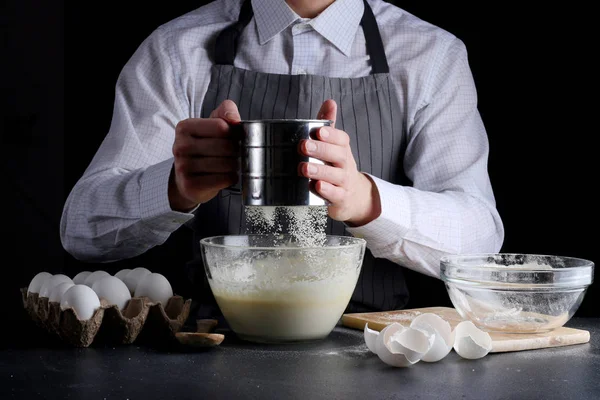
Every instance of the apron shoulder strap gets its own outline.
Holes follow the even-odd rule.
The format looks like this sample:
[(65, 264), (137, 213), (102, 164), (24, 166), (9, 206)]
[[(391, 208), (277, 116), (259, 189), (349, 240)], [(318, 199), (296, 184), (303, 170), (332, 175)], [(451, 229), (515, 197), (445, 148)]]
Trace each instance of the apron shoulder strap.
[[(250, 0), (244, 0), (240, 11), (239, 20), (219, 33), (216, 41), (215, 50), (215, 63), (218, 65), (233, 65), (237, 49), (239, 37), (254, 15)], [(367, 50), (371, 60), (372, 74), (379, 73), (389, 73), (389, 67), (383, 44), (377, 22), (373, 12), (367, 0), (364, 0), (364, 12), (360, 23), (365, 34)]]
[(245, 0), (242, 5), (238, 21), (228, 27), (219, 33), (216, 41), (215, 52), (215, 63), (219, 65), (233, 65), (234, 60), (237, 50), (238, 40), (241, 34), (241, 33), (253, 17), (253, 12), (250, 0)]
[(373, 12), (367, 1), (368, 0), (364, 0), (364, 13), (360, 23), (363, 29), (366, 40), (367, 51), (370, 57), (372, 69), (372, 74), (379, 73), (389, 73), (389, 67), (383, 43), (377, 22)]

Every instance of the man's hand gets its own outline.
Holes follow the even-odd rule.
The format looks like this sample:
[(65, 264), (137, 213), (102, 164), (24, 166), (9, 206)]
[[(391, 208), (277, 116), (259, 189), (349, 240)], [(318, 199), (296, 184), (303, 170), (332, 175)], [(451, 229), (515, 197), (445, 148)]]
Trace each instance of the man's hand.
[(173, 147), (174, 165), (169, 184), (169, 201), (173, 210), (186, 212), (194, 208), (200, 203), (204, 203), (215, 197), (219, 191), (236, 183), (238, 179), (238, 174), (240, 151), (239, 138), (233, 136), (229, 124), (240, 122), (240, 116), (236, 104), (230, 100), (225, 100), (219, 107), (212, 112), (209, 118), (191, 118), (179, 122), (176, 127)]
[(330, 202), (328, 209), (329, 216), (333, 219), (345, 222), (352, 226), (359, 226), (367, 224), (379, 216), (381, 212), (380, 197), (376, 186), (368, 176), (357, 170), (357, 166), (350, 147), (348, 133), (334, 128), (337, 110), (337, 104), (332, 100), (327, 100), (322, 105), (317, 118), (333, 120), (332, 127), (321, 127), (317, 135), (318, 140), (306, 140), (300, 143), (300, 153), (323, 161), (327, 165), (322, 165), (314, 163), (301, 163), (299, 167), (300, 174), (312, 180), (311, 187), (315, 193)]

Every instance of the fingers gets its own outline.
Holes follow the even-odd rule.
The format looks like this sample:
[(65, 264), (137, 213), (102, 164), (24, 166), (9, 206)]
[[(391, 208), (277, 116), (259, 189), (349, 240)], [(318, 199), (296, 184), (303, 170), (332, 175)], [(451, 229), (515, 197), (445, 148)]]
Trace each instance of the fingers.
[(322, 161), (342, 168), (346, 166), (348, 158), (348, 147), (341, 146), (316, 140), (305, 140), (300, 143), (300, 147), (299, 151), (304, 155), (318, 159)]
[(202, 199), (206, 195), (207, 189), (213, 193), (207, 197), (213, 197), (218, 191), (229, 187), (235, 184), (238, 180), (238, 175), (229, 173), (230, 174), (214, 174), (204, 175), (188, 176), (183, 182), (185, 192), (189, 194), (190, 197)]
[(191, 118), (178, 122), (175, 131), (175, 139), (173, 145), (175, 180), (176, 193), (169, 198), (185, 198), (186, 204), (207, 202), (220, 191), (235, 184), (238, 180), (240, 147), (239, 142), (241, 130), (233, 126), (242, 121), (236, 104), (230, 100), (225, 100), (212, 112), (209, 118)]
[(241, 121), (240, 115), (236, 104), (230, 100), (225, 100), (211, 113), (210, 118), (190, 118), (180, 121), (177, 125), (175, 131), (177, 135), (188, 135), (196, 137), (219, 137), (234, 136), (239, 133), (235, 129), (231, 129), (230, 124), (235, 124)]
[(210, 118), (221, 118), (231, 123), (237, 123), (241, 121), (241, 119), (237, 105), (231, 100), (225, 100), (211, 113)]
[(207, 137), (233, 137), (235, 132), (231, 129), (229, 125), (225, 120), (218, 118), (190, 118), (180, 121), (177, 125), (175, 131), (176, 136), (190, 136), (198, 138)]
[(323, 127), (319, 129), (317, 134), (317, 138), (323, 142), (329, 143), (340, 146), (348, 146), (350, 142), (349, 135), (344, 131), (333, 128)]
[(179, 172), (186, 176), (202, 174), (227, 173), (237, 173), (239, 166), (239, 160), (236, 158), (214, 157), (201, 157), (199, 158), (185, 158), (176, 160), (175, 165)]
[(240, 157), (240, 146), (239, 142), (231, 139), (223, 138), (199, 138), (188, 136), (181, 136), (174, 144), (173, 149), (173, 153), (176, 158), (181, 157), (198, 157), (202, 156), (223, 157)]
[(336, 118), (337, 112), (337, 105), (335, 101), (331, 99), (327, 99), (322, 105), (317, 115), (317, 119), (327, 119), (332, 121), (331, 127), (335, 127)]
[(346, 199), (346, 191), (344, 188), (333, 185), (327, 182), (321, 181), (317, 181), (313, 186), (316, 193), (324, 199), (330, 203), (340, 207), (344, 204), (344, 200)]
[(322, 180), (331, 184), (344, 187), (347, 181), (347, 176), (346, 171), (340, 168), (312, 163), (301, 163), (299, 167), (299, 174), (312, 180)]

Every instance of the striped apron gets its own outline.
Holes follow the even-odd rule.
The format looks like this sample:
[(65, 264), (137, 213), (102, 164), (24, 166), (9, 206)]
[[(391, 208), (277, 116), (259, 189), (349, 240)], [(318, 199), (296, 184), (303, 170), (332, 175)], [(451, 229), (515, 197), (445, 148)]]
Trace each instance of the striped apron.
[[(268, 74), (237, 68), (232, 65), (236, 54), (237, 38), (253, 17), (251, 0), (244, 0), (238, 21), (221, 32), (217, 39), (215, 49), (215, 63), (211, 71), (211, 80), (202, 105), (201, 117), (206, 118), (223, 100), (230, 99), (237, 104), (242, 119), (315, 118), (323, 102), (328, 99), (334, 99), (338, 105), (336, 128), (343, 130), (350, 136), (351, 147), (359, 170), (393, 183), (405, 183), (402, 165), (403, 129), (400, 100), (393, 89), (386, 56), (376, 20), (366, 0), (361, 23), (372, 65), (371, 75), (354, 78), (332, 78), (321, 76)], [(192, 223), (194, 234), (194, 260), (187, 265), (188, 275), (200, 292), (198, 317), (208, 317), (220, 313), (206, 279), (200, 254), (199, 240), (208, 236), (246, 233), (246, 222), (242, 197), (233, 191), (223, 190), (218, 196), (200, 207)], [(402, 267), (386, 259), (376, 258), (367, 249), (358, 283), (346, 312), (384, 311), (403, 308), (408, 300), (408, 292), (404, 278)], [(344, 224), (329, 218), (326, 233), (333, 235), (349, 235)]]

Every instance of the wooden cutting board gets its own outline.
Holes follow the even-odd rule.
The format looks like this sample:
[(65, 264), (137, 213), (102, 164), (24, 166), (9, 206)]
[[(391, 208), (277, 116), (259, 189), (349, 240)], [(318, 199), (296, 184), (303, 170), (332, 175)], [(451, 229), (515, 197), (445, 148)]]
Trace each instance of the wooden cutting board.
[[(527, 334), (490, 333), (492, 340), (492, 352), (506, 352), (565, 346), (586, 343), (590, 340), (590, 331), (565, 327), (561, 327), (547, 333)], [(414, 317), (423, 313), (435, 313), (450, 323), (452, 330), (463, 319), (454, 308), (442, 307), (430, 307), (382, 312), (366, 313), (351, 313), (342, 315), (342, 324), (346, 327), (363, 330), (367, 322), (369, 328), (379, 331), (389, 324), (397, 322), (408, 327)]]

